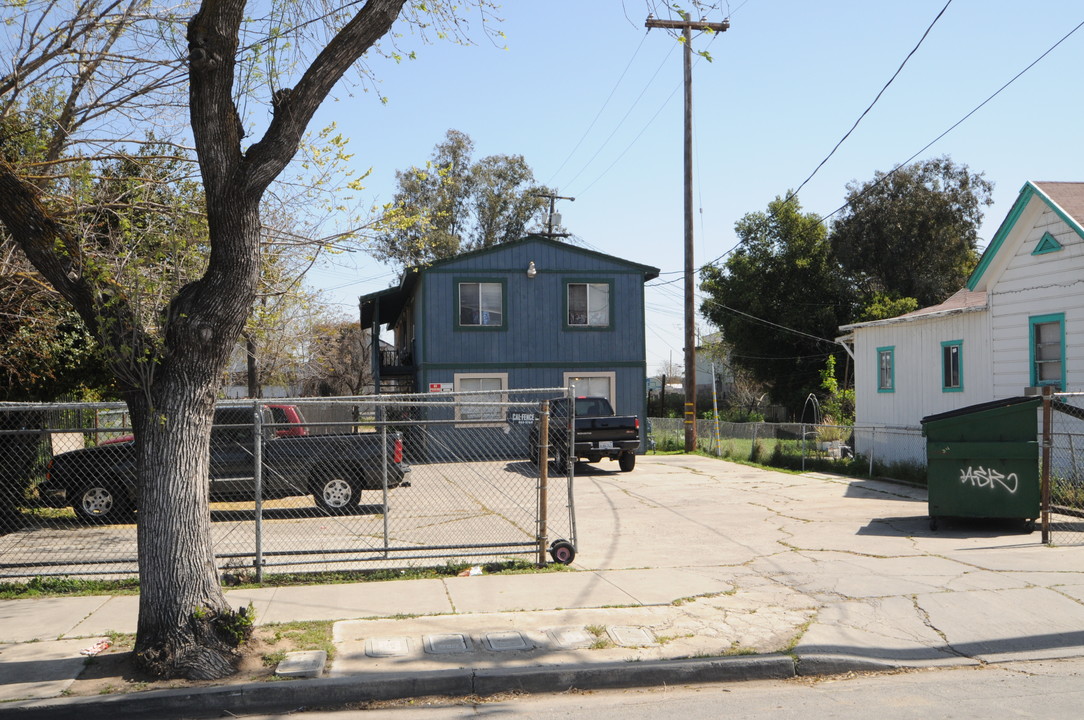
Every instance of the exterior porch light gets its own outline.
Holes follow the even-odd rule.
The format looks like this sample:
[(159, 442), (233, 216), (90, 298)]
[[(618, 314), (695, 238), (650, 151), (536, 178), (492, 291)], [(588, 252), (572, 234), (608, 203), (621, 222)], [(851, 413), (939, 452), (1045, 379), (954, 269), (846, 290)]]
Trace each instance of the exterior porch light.
[(537, 270), (534, 261), (530, 261), (530, 262), (526, 272), (527, 278), (534, 278), (537, 274)]

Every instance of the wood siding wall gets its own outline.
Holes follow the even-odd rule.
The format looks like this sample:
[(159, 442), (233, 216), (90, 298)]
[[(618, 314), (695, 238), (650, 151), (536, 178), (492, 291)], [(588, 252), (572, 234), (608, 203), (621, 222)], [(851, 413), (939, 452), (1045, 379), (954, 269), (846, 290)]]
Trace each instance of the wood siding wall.
[[(1077, 392), (1084, 390), (1084, 243), (1076, 232), (1037, 199), (1031, 203), (1042, 207), (1002, 273), (997, 277), (990, 291), (994, 399), (1021, 395), (1031, 381), (1030, 317), (1064, 313), (1066, 391)], [(1036, 255), (1031, 254), (1048, 231), (1061, 245), (1062, 250)]]
[[(866, 426), (918, 427), (922, 417), (989, 400), (991, 391), (988, 319), (986, 312), (979, 311), (860, 329), (856, 334), (856, 424)], [(942, 342), (962, 341), (961, 359), (962, 391), (944, 391), (942, 373)], [(894, 347), (895, 392), (879, 392), (878, 348)]]
[[(455, 373), (508, 373), (508, 389), (563, 386), (566, 371), (587, 374), (614, 373), (613, 403), (618, 414), (640, 415), (642, 426), (646, 421), (645, 361), (644, 272), (632, 264), (550, 244), (527, 242), (445, 263), (425, 271), (416, 296), (416, 358), (419, 387), (423, 392), (430, 383), (452, 383)], [(505, 314), (502, 329), (458, 328), (457, 282), (504, 282)], [(567, 328), (566, 284), (570, 282), (610, 282), (610, 328)], [(537, 274), (527, 278), (526, 269), (533, 260)]]

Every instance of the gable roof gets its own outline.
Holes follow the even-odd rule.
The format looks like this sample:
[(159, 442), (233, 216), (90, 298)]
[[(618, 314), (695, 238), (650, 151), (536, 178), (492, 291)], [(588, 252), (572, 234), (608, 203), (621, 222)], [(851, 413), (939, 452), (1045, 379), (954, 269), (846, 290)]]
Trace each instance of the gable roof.
[(520, 239), (470, 251), (422, 265), (405, 268), (399, 285), (359, 297), (361, 327), (371, 326), (375, 312), (379, 324), (394, 323), (410, 298), (421, 276), (426, 272), (481, 255), (506, 251), (517, 246), (529, 244), (547, 245), (565, 251), (626, 266), (643, 273), (645, 282), (657, 278), (660, 272), (658, 268), (637, 263), (565, 243), (540, 235), (528, 235)]
[(975, 290), (1007, 238), (1011, 234), (1020, 218), (1033, 199), (1037, 198), (1044, 203), (1052, 210), (1079, 236), (1084, 240), (1084, 182), (1029, 182), (1023, 186), (1013, 206), (982, 255), (978, 264), (969, 278), (966, 286), (968, 290)]
[(841, 331), (847, 331), (859, 328), (907, 322), (921, 319), (981, 311), (987, 309), (987, 293), (983, 291), (972, 291), (965, 288), (958, 291), (940, 304), (920, 309), (895, 317), (840, 326)]
[(940, 304), (924, 308), (896, 317), (841, 326), (840, 331), (849, 331), (859, 328), (899, 323), (940, 316), (985, 310), (987, 306), (987, 293), (983, 290), (977, 290), (983, 277), (1029, 205), (1036, 199), (1047, 206), (1079, 236), (1084, 240), (1084, 182), (1028, 182), (1021, 189), (1017, 199), (984, 252), (965, 287)]

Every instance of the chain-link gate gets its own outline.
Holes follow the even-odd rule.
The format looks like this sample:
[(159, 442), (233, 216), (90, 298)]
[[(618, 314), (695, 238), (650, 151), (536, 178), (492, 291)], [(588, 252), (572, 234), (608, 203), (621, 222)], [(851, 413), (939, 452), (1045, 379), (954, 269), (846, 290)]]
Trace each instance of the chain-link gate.
[[(537, 463), (539, 452), (554, 453), (540, 433), (542, 401), (567, 394), (564, 389), (548, 389), (221, 403), (217, 409), (211, 444), (212, 538), (220, 569), (259, 580), (265, 570), (280, 573), (430, 566), (440, 563), (482, 563), (522, 556), (541, 560), (557, 541), (565, 541), (559, 558), (569, 560), (576, 546), (572, 463), (563, 474)], [(0, 406), (0, 577), (23, 579), (47, 575), (131, 576), (137, 573), (136, 549), (137, 493), (135, 486), (135, 448), (124, 406), (113, 404)]]
[(1044, 409), (1043, 436), (1040, 443), (1043, 448), (1042, 497), (1043, 521), (1043, 542), (1056, 546), (1084, 545), (1084, 454), (1084, 403), (1084, 394), (1062, 393), (1050, 396), (1050, 410)]

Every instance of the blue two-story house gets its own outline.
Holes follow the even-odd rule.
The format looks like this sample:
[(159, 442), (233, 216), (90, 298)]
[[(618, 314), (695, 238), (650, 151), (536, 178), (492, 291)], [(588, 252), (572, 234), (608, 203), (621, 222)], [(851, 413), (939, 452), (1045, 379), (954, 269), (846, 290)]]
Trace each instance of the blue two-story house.
[(659, 276), (658, 269), (560, 242), (541, 235), (518, 240), (407, 270), (398, 286), (361, 297), (361, 323), (376, 343), (381, 325), (395, 330), (394, 351), (373, 349), (375, 383), (381, 392), (473, 391), (510, 392), (520, 389), (575, 386), (577, 394), (608, 397), (618, 414), (638, 415), (646, 428), (644, 283)]

